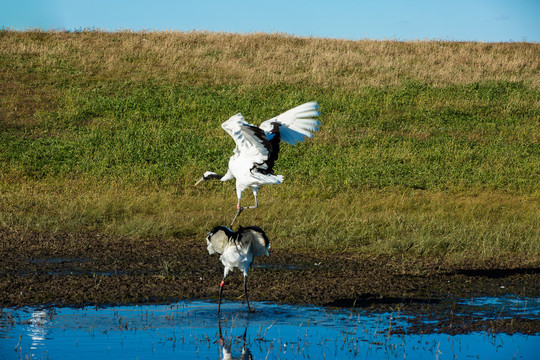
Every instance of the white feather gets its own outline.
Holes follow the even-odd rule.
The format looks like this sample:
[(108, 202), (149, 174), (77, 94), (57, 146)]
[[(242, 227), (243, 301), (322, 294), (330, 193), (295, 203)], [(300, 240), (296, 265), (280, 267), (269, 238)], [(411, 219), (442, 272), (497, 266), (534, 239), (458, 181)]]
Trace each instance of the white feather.
[(320, 122), (310, 118), (320, 116), (319, 108), (317, 102), (309, 102), (296, 107), (262, 123), (259, 127), (268, 133), (273, 129), (272, 123), (278, 122), (280, 125), (281, 140), (292, 145), (303, 141), (307, 138), (310, 138), (314, 135), (311, 133), (318, 131)]
[(268, 250), (270, 246), (268, 239), (262, 230), (256, 227), (242, 228), (236, 233), (228, 228), (220, 227), (216, 227), (206, 237), (208, 251), (211, 255), (215, 253), (221, 254), (220, 260), (225, 267), (225, 276), (235, 268), (239, 268), (246, 276), (254, 257), (268, 255)]

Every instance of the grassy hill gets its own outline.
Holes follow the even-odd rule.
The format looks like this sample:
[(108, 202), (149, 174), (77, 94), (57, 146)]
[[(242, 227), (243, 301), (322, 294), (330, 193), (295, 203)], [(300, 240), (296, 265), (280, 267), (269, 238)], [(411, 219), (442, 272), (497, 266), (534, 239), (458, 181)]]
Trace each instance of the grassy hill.
[[(0, 30), (0, 228), (4, 231), (100, 232), (111, 236), (201, 238), (215, 225), (228, 224), (234, 215), (236, 200), (234, 183), (208, 183), (196, 188), (192, 186), (206, 169), (224, 173), (235, 143), (219, 125), (238, 111), (250, 122), (257, 124), (301, 103), (314, 100), (320, 102), (322, 127), (313, 139), (296, 146), (284, 145), (275, 170), (286, 178), (282, 185), (263, 187), (259, 194), (260, 209), (242, 213), (240, 224), (261, 226), (273, 240), (273, 247), (422, 256), (444, 256), (456, 262), (471, 260), (524, 261), (540, 258), (540, 43), (509, 43), (350, 41), (262, 34), (242, 35), (214, 33), (142, 32), (16, 32)], [(245, 192), (245, 205), (252, 202), (251, 193)]]

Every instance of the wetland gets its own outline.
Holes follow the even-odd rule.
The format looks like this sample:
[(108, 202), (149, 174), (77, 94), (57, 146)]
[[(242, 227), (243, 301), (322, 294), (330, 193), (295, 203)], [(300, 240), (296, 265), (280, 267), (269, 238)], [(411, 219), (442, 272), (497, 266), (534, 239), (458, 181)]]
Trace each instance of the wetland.
[[(62, 358), (76, 352), (78, 357), (138, 357), (226, 358), (252, 354), (252, 358), (378, 358), (530, 358), (539, 341), (540, 251), (538, 175), (540, 99), (538, 68), (539, 44), (514, 42), (494, 44), (435, 41), (353, 41), (288, 37), (283, 35), (155, 32), (43, 31), (15, 32), (5, 29), (0, 34), (0, 242), (0, 358)], [(242, 225), (260, 225), (272, 241), (269, 257), (257, 258), (247, 282), (256, 313), (246, 313), (241, 274), (237, 271), (227, 278), (223, 317), (217, 318), (216, 300), (223, 271), (217, 256), (208, 256), (204, 237), (211, 228), (231, 221), (235, 185), (214, 183), (197, 189), (192, 186), (205, 170), (224, 171), (232, 149), (231, 139), (219, 126), (228, 116), (240, 112), (257, 124), (291, 107), (314, 99), (321, 107), (321, 130), (308, 142), (283, 148), (275, 172), (285, 176), (283, 184), (261, 190), (261, 209), (241, 214)]]
[[(523, 260), (520, 267), (486, 262), (464, 266), (452, 265), (438, 258), (410, 258), (366, 255), (274, 250), (270, 249), (270, 256), (256, 258), (248, 279), (250, 300), (280, 304), (322, 306), (326, 308), (357, 309), (380, 311), (405, 311), (441, 317), (438, 329), (454, 334), (478, 331), (536, 334), (540, 332), (540, 322), (526, 317), (497, 317), (487, 320), (468, 311), (466, 316), (453, 316), (456, 310), (463, 309), (466, 299), (512, 297), (538, 299), (540, 292), (540, 268), (537, 262)], [(217, 299), (223, 268), (217, 257), (208, 255), (204, 238), (171, 239), (132, 239), (125, 237), (112, 237), (97, 233), (77, 234), (28, 232), (24, 233), (3, 231), (0, 240), (0, 306), (7, 307), (42, 306), (60, 307), (109, 306), (141, 304), (167, 304), (186, 299)], [(243, 299), (243, 283), (241, 273), (237, 271), (229, 275), (223, 297), (231, 301)]]

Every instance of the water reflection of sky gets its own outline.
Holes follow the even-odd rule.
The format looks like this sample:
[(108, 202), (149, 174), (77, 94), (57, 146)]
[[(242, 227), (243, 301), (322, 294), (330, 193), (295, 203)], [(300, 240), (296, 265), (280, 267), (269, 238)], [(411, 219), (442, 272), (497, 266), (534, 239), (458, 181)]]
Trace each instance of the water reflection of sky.
[[(78, 309), (62, 308), (51, 310), (29, 309), (3, 309), (0, 318), (0, 358), (76, 358), (81, 359), (108, 358), (121, 359), (128, 358), (237, 359), (308, 359), (331, 358), (348, 359), (362, 358), (379, 359), (398, 358), (421, 359), (469, 357), (483, 359), (509, 358), (524, 359), (533, 358), (540, 344), (540, 335), (500, 334), (481, 332), (465, 335), (431, 334), (418, 335), (394, 334), (388, 330), (401, 326), (406, 327), (411, 314), (361, 311), (331, 311), (323, 308), (255, 303), (256, 313), (246, 314), (246, 304), (227, 302), (222, 306), (221, 321), (218, 322), (216, 304), (202, 301), (186, 301), (171, 305), (157, 305)], [(538, 321), (539, 300), (526, 299), (527, 307), (516, 303), (522, 300), (508, 299), (519, 312), (530, 311), (531, 317)], [(478, 299), (484, 306), (493, 306), (493, 300)]]
[(46, 338), (48, 331), (49, 326), (47, 317), (47, 313), (43, 310), (36, 310), (31, 313), (31, 317), (28, 322), (28, 335), (30, 339), (30, 349), (32, 353), (39, 353), (45, 348), (46, 344)]

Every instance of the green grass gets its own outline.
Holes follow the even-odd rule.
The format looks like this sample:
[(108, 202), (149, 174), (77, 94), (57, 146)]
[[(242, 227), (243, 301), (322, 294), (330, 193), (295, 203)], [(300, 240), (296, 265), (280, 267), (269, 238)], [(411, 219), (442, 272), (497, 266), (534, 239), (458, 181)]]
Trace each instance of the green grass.
[[(139, 237), (203, 237), (212, 226), (231, 222), (236, 202), (234, 183), (215, 183), (191, 187), (206, 169), (224, 173), (235, 143), (219, 125), (238, 111), (255, 125), (303, 102), (314, 100), (320, 102), (322, 127), (313, 139), (295, 146), (284, 145), (275, 170), (286, 178), (282, 185), (262, 188), (259, 209), (242, 213), (241, 224), (257, 224), (267, 231), (276, 247), (371, 252), (421, 256), (442, 255), (460, 261), (473, 258), (489, 259), (504, 256), (540, 258), (539, 176), (540, 172), (540, 91), (522, 78), (515, 81), (486, 79), (471, 82), (435, 84), (414, 79), (414, 68), (396, 84), (375, 84), (355, 87), (335, 85), (321, 86), (314, 82), (260, 81), (255, 84), (209, 80), (210, 68), (180, 80), (138, 75), (126, 78), (126, 72), (150, 61), (142, 56), (120, 57), (118, 76), (100, 76), (77, 64), (83, 50), (74, 47), (67, 52), (74, 56), (54, 59), (6, 50), (0, 53), (0, 65), (9, 90), (0, 91), (2, 113), (0, 128), (0, 226), (48, 231), (95, 231)], [(9, 32), (2, 34), (15, 46), (19, 40), (37, 47), (47, 45), (50, 51), (70, 44), (60, 41), (51, 45), (32, 31), (16, 41)], [(120, 42), (131, 34), (116, 34)], [(102, 33), (80, 35), (99, 38)], [(244, 202), (253, 201), (247, 191)]]
[[(354, 93), (334, 91), (330, 94), (312, 89), (281, 88), (278, 93), (274, 87), (241, 91), (233, 87), (212, 88), (170, 85), (136, 84), (119, 91), (114, 83), (104, 89), (70, 89), (61, 96), (57, 110), (40, 113), (36, 124), (29, 129), (8, 129), (0, 135), (5, 148), (0, 157), (4, 171), (13, 171), (35, 179), (79, 174), (85, 177), (107, 177), (147, 183), (172, 184), (192, 179), (204, 169), (225, 169), (234, 144), (219, 125), (228, 116), (242, 110), (247, 118), (258, 123), (281, 111), (310, 99), (318, 99), (323, 114), (321, 131), (313, 140), (294, 147), (284, 145), (277, 171), (287, 171), (288, 182), (335, 189), (364, 187), (383, 188), (391, 186), (439, 191), (466, 188), (502, 190), (520, 194), (534, 192), (538, 184), (535, 177), (538, 170), (538, 118), (527, 109), (515, 110), (507, 105), (518, 100), (533, 102), (540, 94), (517, 84), (505, 83), (482, 84), (470, 97), (471, 86), (434, 89), (408, 83), (400, 88), (382, 90), (367, 88)], [(434, 109), (442, 98), (446, 104)]]

